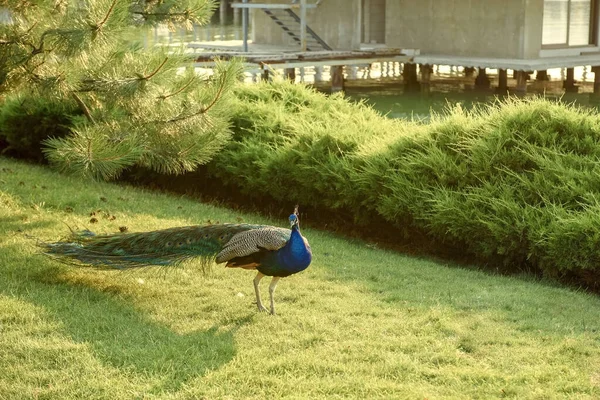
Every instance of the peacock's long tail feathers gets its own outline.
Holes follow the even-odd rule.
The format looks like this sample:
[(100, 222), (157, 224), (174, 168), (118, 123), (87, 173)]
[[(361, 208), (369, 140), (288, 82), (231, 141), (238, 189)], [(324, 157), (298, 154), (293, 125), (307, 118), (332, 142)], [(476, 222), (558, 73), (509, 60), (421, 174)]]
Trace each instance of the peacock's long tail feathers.
[(192, 258), (199, 258), (202, 263), (203, 267), (209, 264), (235, 234), (252, 229), (264, 228), (264, 225), (236, 224), (219, 224), (215, 225), (178, 227), (148, 232), (105, 235), (94, 235), (91, 231), (73, 232), (71, 236), (59, 242), (40, 244), (46, 254), (64, 261), (78, 262), (95, 266), (122, 269), (155, 265), (156, 266), (175, 265)]

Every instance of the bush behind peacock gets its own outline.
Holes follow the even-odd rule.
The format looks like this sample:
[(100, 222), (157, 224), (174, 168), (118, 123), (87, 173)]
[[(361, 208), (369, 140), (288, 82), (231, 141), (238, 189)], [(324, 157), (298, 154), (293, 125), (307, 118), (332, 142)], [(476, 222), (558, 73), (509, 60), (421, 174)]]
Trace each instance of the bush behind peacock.
[(475, 256), (481, 262), (504, 266), (513, 270), (540, 270), (549, 276), (573, 275), (592, 284), (600, 281), (600, 117), (593, 111), (541, 98), (504, 100), (470, 111), (457, 106), (433, 117), (428, 123), (387, 119), (364, 104), (353, 104), (338, 96), (327, 97), (316, 92), (285, 83), (238, 87), (233, 123), (234, 139), (210, 165), (209, 173), (250, 196), (268, 196), (277, 201), (295, 201), (330, 210), (341, 210), (355, 217), (357, 223), (368, 224), (371, 217), (380, 217), (407, 232), (425, 232), (430, 238)]

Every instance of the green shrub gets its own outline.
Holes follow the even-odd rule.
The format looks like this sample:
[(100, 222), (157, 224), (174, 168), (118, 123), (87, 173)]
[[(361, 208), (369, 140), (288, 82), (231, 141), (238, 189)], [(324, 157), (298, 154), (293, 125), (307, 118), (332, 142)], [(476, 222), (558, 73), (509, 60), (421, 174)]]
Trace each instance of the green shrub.
[[(569, 262), (570, 249), (561, 247), (569, 243), (568, 236), (575, 232), (558, 228), (557, 221), (568, 216), (585, 222), (589, 234), (597, 218), (590, 218), (596, 195), (600, 192), (598, 183), (600, 142), (599, 119), (595, 114), (545, 100), (513, 100), (465, 115), (459, 110), (454, 110), (426, 128), (420, 146), (408, 145), (403, 137), (377, 157), (381, 160), (393, 160), (397, 166), (394, 171), (384, 172), (386, 162), (380, 162), (381, 167), (369, 173), (381, 176), (387, 189), (379, 198), (377, 211), (387, 220), (393, 223), (398, 213), (409, 215), (416, 226), (427, 231), (433, 238), (454, 244), (486, 262), (500, 262), (511, 268), (541, 268), (550, 275), (558, 275), (561, 271), (597, 268), (593, 266), (597, 257), (590, 254), (595, 238), (581, 233), (578, 238), (586, 256), (574, 255)], [(581, 225), (573, 225), (573, 230), (582, 231)], [(599, 223), (594, 228), (600, 230)]]
[(352, 158), (371, 137), (395, 134), (397, 122), (383, 118), (380, 114), (363, 104), (352, 104), (340, 96), (328, 97), (302, 86), (283, 83), (237, 87), (236, 94), (238, 99), (233, 108), (233, 141), (216, 158), (210, 165), (210, 173), (225, 183), (237, 187), (248, 196), (260, 197), (266, 196), (276, 200), (295, 201), (317, 207), (335, 209), (348, 206), (355, 194), (346, 186), (353, 169), (349, 166)]
[(42, 142), (49, 137), (63, 137), (69, 135), (73, 117), (80, 113), (74, 101), (68, 101), (57, 98), (51, 101), (44, 97), (32, 95), (15, 95), (7, 98), (0, 108), (0, 136), (7, 145), (3, 152), (16, 156), (43, 161)]
[(425, 232), (430, 238), (475, 256), (485, 263), (504, 266), (513, 270), (537, 268), (552, 276), (572, 273), (589, 281), (600, 277), (600, 181), (600, 120), (595, 113), (543, 99), (518, 100), (512, 99), (469, 112), (456, 107), (426, 123), (387, 119), (363, 104), (354, 104), (338, 96), (329, 97), (287, 82), (237, 87), (233, 118), (234, 141), (211, 163), (208, 173), (250, 196), (288, 202), (299, 202), (306, 207), (343, 211), (365, 225), (376, 216), (407, 232)]

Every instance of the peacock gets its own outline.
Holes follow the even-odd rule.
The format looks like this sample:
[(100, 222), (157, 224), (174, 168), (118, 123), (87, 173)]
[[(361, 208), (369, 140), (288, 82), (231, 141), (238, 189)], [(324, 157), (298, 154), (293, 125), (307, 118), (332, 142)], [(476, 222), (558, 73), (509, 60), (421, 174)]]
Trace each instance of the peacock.
[(253, 282), (258, 310), (262, 312), (268, 312), (261, 300), (259, 284), (264, 275), (273, 277), (269, 286), (270, 304), (270, 314), (275, 314), (274, 292), (280, 278), (301, 272), (311, 264), (312, 252), (307, 239), (302, 236), (299, 227), (298, 206), (289, 217), (290, 229), (286, 229), (272, 226), (240, 223), (234, 224), (229, 223), (178, 227), (148, 232), (96, 235), (89, 231), (74, 232), (66, 239), (52, 243), (41, 243), (44, 254), (66, 261), (71, 261), (99, 267), (124, 269), (148, 266), (160, 266), (175, 265), (192, 258), (199, 258), (205, 267), (214, 260), (217, 264), (226, 263), (224, 267), (258, 270)]

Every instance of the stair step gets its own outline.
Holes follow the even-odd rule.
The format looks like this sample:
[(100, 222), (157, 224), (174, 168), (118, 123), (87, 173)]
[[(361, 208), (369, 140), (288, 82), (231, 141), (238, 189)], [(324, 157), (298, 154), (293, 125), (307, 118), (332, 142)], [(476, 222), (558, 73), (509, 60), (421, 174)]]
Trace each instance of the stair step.
[[(292, 10), (275, 10), (263, 9), (263, 11), (293, 39), (296, 43), (301, 43), (301, 31), (300, 22), (297, 15)], [(306, 45), (308, 50), (331, 50), (328, 46), (321, 43), (322, 42), (318, 36), (307, 26), (307, 32)]]

